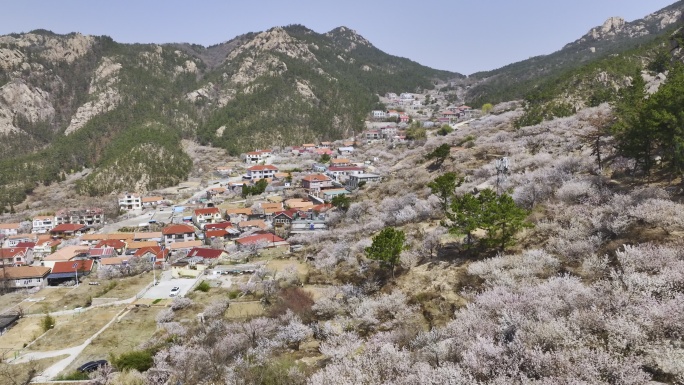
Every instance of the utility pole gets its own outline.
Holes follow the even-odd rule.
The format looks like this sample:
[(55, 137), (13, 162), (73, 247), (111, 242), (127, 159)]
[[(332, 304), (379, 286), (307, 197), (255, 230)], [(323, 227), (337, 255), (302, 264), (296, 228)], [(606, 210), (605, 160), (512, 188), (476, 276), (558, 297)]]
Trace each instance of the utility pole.
[(497, 195), (501, 195), (501, 185), (506, 181), (509, 170), (509, 166), (510, 166), (508, 157), (503, 157), (496, 160), (495, 163), (495, 167), (497, 171), (497, 175), (496, 184)]

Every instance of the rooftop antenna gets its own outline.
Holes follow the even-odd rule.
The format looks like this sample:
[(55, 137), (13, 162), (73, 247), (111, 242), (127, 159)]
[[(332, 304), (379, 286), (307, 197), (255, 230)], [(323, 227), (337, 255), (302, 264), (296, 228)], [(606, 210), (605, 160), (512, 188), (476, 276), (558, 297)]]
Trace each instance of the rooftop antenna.
[(497, 175), (496, 184), (497, 195), (501, 195), (501, 185), (506, 181), (509, 171), (510, 163), (508, 157), (503, 157), (496, 160), (495, 163), (495, 167), (497, 171)]

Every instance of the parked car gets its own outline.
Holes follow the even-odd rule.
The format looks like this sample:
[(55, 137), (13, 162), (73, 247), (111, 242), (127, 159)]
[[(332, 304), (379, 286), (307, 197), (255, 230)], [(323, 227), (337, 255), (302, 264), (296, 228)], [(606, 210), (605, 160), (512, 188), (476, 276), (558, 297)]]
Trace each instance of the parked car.
[(180, 289), (179, 287), (173, 287), (169, 295), (170, 297), (174, 297), (175, 296), (179, 293)]
[(104, 360), (99, 360), (95, 361), (90, 361), (85, 363), (76, 369), (80, 372), (85, 373), (92, 372), (103, 366), (108, 365), (108, 361)]

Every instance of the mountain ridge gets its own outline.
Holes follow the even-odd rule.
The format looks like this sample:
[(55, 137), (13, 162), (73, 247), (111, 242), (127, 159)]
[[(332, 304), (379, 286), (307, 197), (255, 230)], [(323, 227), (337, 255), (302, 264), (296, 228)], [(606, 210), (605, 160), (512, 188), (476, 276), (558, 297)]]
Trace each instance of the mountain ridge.
[[(399, 92), (433, 88), (435, 82), (464, 76), (456, 73), (434, 70), (409, 60), (384, 53), (348, 27), (339, 27), (325, 33), (318, 33), (300, 25), (290, 25), (244, 34), (210, 47), (186, 43), (150, 44), (125, 44), (116, 42), (108, 36), (89, 36), (76, 33), (61, 35), (45, 30), (0, 36), (0, 158), (0, 207), (18, 203), (38, 184), (49, 184), (83, 168), (94, 170), (80, 183), (80, 192), (92, 195), (132, 189), (131, 178), (116, 178), (116, 173), (125, 170), (135, 176), (132, 180), (148, 182), (134, 186), (142, 192), (176, 183), (188, 175), (188, 159), (177, 142), (183, 138), (223, 148), (234, 155), (257, 146), (289, 145), (323, 138), (327, 140), (341, 139), (362, 128), (363, 116), (379, 102), (377, 96), (389, 89)], [(154, 134), (145, 134), (139, 142), (134, 133), (145, 127), (154, 127)], [(154, 170), (165, 170), (161, 178), (153, 178)], [(128, 157), (127, 151), (136, 148), (136, 156)], [(155, 154), (140, 149), (158, 148)], [(167, 158), (158, 154), (174, 154)]]

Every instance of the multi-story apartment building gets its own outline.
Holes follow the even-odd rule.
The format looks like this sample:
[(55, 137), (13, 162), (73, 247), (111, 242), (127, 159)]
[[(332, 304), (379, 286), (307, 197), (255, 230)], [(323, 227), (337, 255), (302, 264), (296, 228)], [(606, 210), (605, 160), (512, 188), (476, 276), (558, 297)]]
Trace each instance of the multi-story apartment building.
[(32, 233), (43, 234), (47, 233), (54, 228), (55, 224), (55, 218), (52, 216), (37, 216), (32, 219)]
[(68, 223), (75, 224), (81, 224), (89, 226), (104, 224), (104, 214), (102, 209), (96, 208), (90, 209), (63, 209), (58, 211), (55, 215), (55, 226)]
[(124, 193), (123, 195), (119, 196), (118, 201), (119, 206), (121, 210), (138, 210), (142, 209), (142, 198), (139, 194), (131, 193)]

